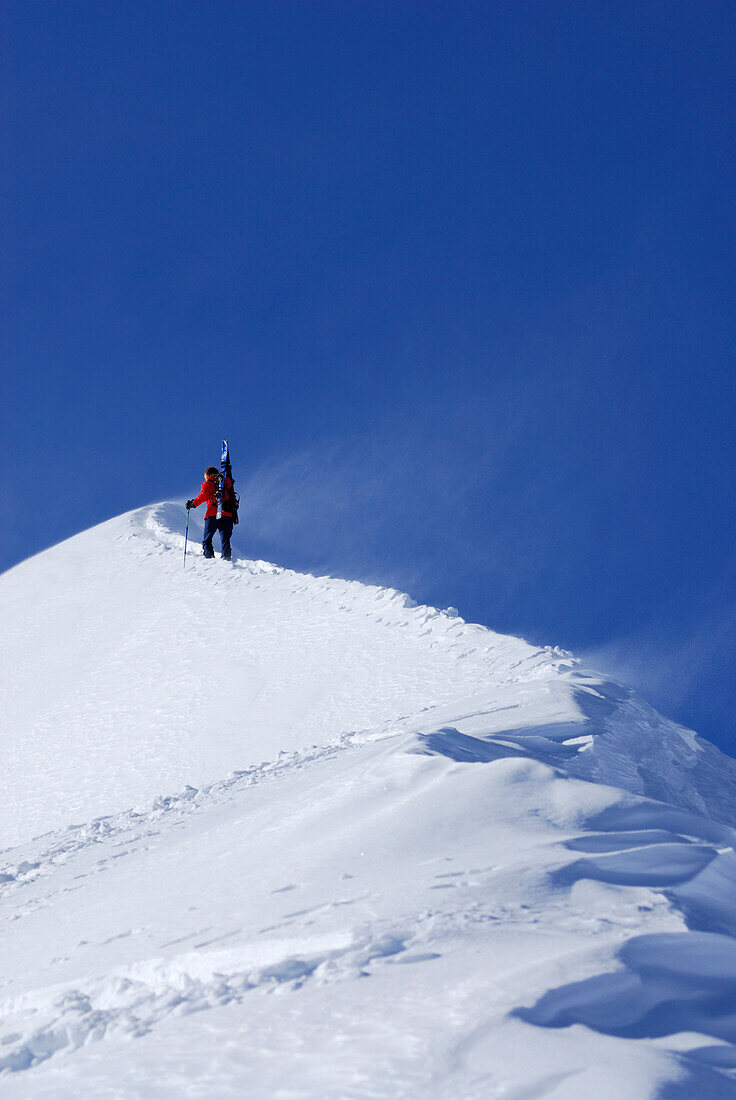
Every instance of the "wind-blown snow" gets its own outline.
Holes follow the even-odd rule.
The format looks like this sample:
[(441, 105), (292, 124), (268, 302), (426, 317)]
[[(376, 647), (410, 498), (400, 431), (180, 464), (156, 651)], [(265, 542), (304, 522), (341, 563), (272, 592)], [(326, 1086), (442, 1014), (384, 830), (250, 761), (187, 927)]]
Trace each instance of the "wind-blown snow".
[(12, 1097), (431, 1097), (578, 1098), (736, 1097), (736, 946), (736, 763), (690, 732), (663, 719), (629, 691), (587, 671), (568, 654), (499, 635), (388, 589), (302, 575), (261, 562), (202, 560), (196, 541), (183, 569), (183, 508), (167, 503), (122, 516), (39, 555), (0, 577), (5, 649), (1, 666), (4, 794), (0, 804), (0, 915), (4, 946), (0, 980), (0, 1094)]

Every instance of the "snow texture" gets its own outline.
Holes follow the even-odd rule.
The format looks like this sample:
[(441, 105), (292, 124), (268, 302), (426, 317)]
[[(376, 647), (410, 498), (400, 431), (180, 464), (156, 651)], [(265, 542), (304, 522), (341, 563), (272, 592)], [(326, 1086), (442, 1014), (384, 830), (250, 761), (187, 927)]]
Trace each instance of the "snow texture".
[(202, 560), (193, 518), (186, 569), (183, 565), (184, 508), (169, 502), (119, 517), (33, 558), (0, 577), (4, 651), (0, 662), (4, 791), (0, 806), (0, 1096), (16, 1098), (139, 1097), (442, 1097), (571, 1100), (736, 1097), (736, 762), (557, 648), (538, 648), (413, 601), (395, 590), (294, 573), (263, 562)]

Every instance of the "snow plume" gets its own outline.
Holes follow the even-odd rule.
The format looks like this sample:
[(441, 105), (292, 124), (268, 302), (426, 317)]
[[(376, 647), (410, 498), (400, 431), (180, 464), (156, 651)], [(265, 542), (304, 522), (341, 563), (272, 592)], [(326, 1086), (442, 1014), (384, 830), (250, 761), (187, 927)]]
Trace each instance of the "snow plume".
[(266, 462), (241, 484), (241, 518), (261, 554), (305, 569), (330, 571), (427, 592), (446, 572), (446, 562), (451, 559), (455, 573), (492, 568), (493, 562), (502, 563), (501, 545), (480, 544), (470, 536), (473, 509), (478, 499), (502, 483), (514, 427), (508, 422), (503, 432), (480, 430), (477, 412), (464, 406), (424, 416), (421, 422), (410, 418), (388, 418), (372, 432), (349, 440), (333, 439)]
[(643, 630), (588, 651), (583, 657), (588, 666), (600, 669), (617, 680), (631, 684), (654, 705), (670, 714), (676, 713), (686, 719), (688, 703), (705, 682), (719, 676), (725, 663), (736, 624), (736, 603), (730, 602), (705, 616), (699, 623), (692, 624), (678, 636), (673, 626), (673, 616), (662, 616)]

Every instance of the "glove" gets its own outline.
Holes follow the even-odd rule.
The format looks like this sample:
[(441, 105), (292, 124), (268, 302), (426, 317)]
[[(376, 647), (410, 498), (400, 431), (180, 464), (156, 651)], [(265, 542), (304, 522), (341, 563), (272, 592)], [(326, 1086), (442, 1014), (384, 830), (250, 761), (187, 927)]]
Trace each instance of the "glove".
[(186, 509), (189, 510), (193, 507), (193, 501), (191, 500), (187, 500), (186, 503)]

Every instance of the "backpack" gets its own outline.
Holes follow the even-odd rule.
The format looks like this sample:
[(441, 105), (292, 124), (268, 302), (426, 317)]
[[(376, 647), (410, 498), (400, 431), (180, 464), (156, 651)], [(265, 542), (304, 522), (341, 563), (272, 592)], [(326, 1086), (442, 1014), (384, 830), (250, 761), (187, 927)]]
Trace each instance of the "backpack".
[(223, 484), (222, 507), (224, 511), (231, 513), (234, 526), (238, 524), (239, 495), (235, 491), (234, 486), (234, 482), (231, 475), (228, 475), (232, 483), (230, 487)]

